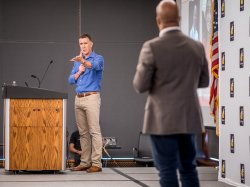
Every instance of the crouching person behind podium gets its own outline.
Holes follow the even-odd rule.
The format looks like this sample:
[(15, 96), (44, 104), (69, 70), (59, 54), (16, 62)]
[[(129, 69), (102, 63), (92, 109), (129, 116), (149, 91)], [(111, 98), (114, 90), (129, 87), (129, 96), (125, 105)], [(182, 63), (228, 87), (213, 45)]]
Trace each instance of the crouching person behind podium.
[(69, 147), (69, 151), (73, 153), (74, 155), (74, 165), (75, 167), (79, 165), (80, 165), (81, 160), (80, 160), (82, 152), (81, 150), (80, 139), (79, 131), (74, 131), (76, 132), (73, 132), (70, 138)]
[(80, 141), (82, 150), (81, 161), (80, 165), (71, 169), (74, 171), (98, 172), (102, 171), (102, 165), (101, 161), (102, 153), (102, 137), (99, 122), (101, 99), (100, 97), (101, 83), (104, 65), (104, 60), (102, 56), (95, 53), (92, 49), (93, 43), (91, 38), (89, 34), (83, 34), (79, 39), (80, 52), (79, 56), (73, 58), (74, 65), (68, 80), (70, 84), (74, 84), (76, 88), (75, 105), (75, 113), (76, 121), (80, 136)]

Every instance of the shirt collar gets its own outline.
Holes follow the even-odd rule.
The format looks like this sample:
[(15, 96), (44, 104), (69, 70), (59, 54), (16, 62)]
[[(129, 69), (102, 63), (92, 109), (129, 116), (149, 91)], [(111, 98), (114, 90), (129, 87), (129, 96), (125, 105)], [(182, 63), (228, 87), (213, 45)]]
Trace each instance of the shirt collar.
[(95, 52), (93, 50), (88, 57), (87, 58), (87, 59), (95, 56)]
[(159, 37), (164, 36), (162, 35), (170, 31), (176, 30), (180, 30), (180, 27), (179, 26), (175, 26), (173, 27), (169, 27), (162, 29), (159, 33)]

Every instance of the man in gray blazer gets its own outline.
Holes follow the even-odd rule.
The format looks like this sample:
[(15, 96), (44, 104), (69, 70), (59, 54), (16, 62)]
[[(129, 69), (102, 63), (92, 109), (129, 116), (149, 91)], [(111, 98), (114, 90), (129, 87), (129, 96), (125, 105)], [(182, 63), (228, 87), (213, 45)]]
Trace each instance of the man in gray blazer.
[(189, 187), (195, 187), (199, 186), (199, 181), (196, 168), (195, 159), (196, 152), (195, 148), (194, 135), (202, 132), (203, 128), (202, 116), (197, 94), (197, 88), (207, 87), (209, 84), (209, 76), (208, 65), (204, 49), (202, 44), (186, 36), (180, 31), (179, 24), (180, 19), (177, 4), (172, 0), (162, 0), (158, 5), (156, 9), (156, 20), (160, 32), (158, 37), (144, 43), (140, 54), (135, 76), (133, 82), (136, 91), (140, 93), (148, 91), (148, 96), (145, 109), (143, 132), (151, 135), (153, 154), (156, 166), (159, 171), (161, 186), (166, 187), (168, 186), (175, 187), (179, 186), (177, 176), (177, 169), (179, 170), (182, 186)]

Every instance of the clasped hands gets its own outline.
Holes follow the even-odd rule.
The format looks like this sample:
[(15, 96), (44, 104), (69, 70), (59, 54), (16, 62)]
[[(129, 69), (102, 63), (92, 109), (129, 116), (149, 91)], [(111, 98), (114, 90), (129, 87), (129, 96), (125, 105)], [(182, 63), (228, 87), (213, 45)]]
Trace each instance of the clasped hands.
[(79, 55), (74, 57), (71, 59), (69, 60), (71, 61), (75, 61), (79, 62), (84, 65), (86, 61), (82, 54), (82, 53), (81, 51)]
[(73, 57), (70, 61), (74, 62), (75, 61), (80, 62), (82, 66), (85, 66), (87, 68), (92, 68), (92, 64), (88, 61), (87, 61), (83, 55), (83, 54), (81, 51), (80, 54), (77, 56)]

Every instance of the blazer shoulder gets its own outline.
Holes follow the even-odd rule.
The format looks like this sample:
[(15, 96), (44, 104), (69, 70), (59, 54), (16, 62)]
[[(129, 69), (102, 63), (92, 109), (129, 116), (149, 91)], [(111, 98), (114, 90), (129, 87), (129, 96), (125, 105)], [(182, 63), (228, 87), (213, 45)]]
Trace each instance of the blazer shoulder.
[(153, 38), (145, 42), (144, 42), (143, 46), (146, 45), (150, 45), (160, 40), (160, 37), (156, 37), (154, 38)]

